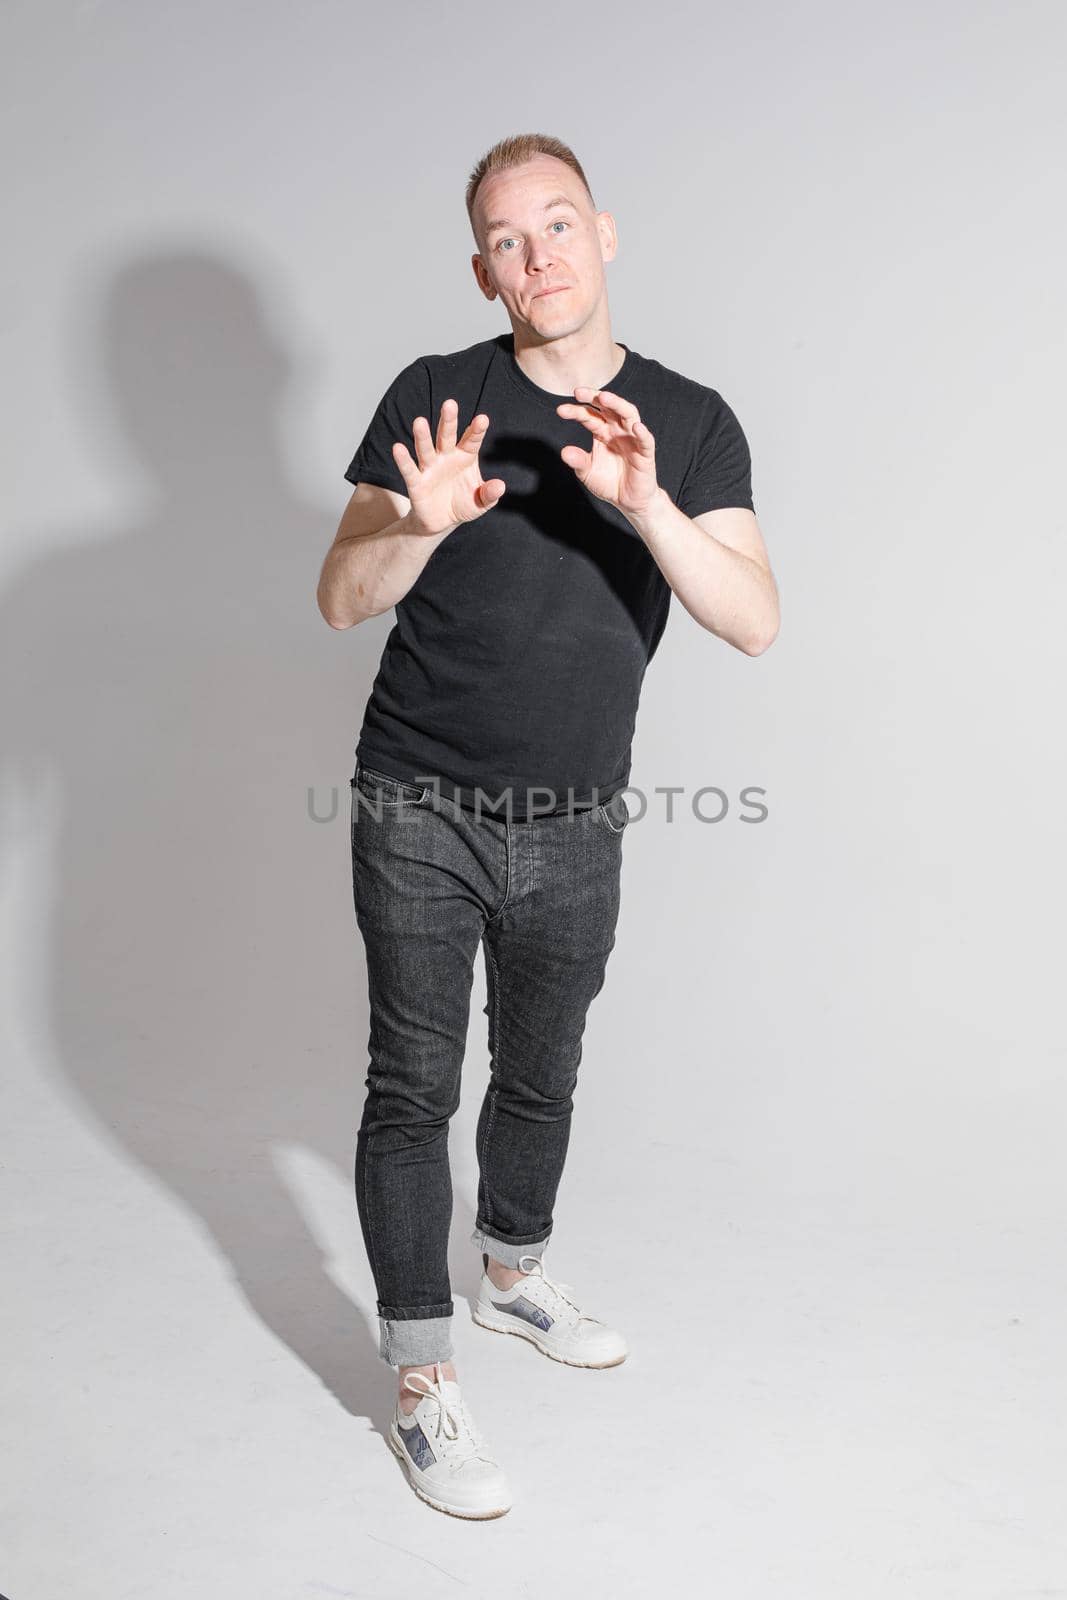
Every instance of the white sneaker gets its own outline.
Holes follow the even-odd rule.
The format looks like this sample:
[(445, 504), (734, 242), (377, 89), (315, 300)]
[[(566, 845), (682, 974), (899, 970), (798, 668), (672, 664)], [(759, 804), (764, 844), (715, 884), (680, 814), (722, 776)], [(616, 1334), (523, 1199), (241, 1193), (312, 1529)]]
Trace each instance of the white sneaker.
[[(535, 1344), (543, 1353), (564, 1363), (582, 1367), (604, 1368), (622, 1363), (629, 1351), (623, 1334), (582, 1311), (574, 1299), (572, 1285), (554, 1281), (545, 1273), (543, 1263), (537, 1256), (522, 1255), (517, 1266), (526, 1274), (507, 1291), (498, 1289), (484, 1270), (472, 1318), (478, 1325), (496, 1331), (516, 1334)], [(522, 1264), (527, 1260), (533, 1264), (529, 1272)]]
[(401, 1412), (398, 1396), (389, 1432), (389, 1443), (404, 1465), (415, 1492), (431, 1506), (457, 1516), (472, 1519), (486, 1519), (501, 1516), (511, 1508), (512, 1499), (504, 1474), (477, 1430), (462, 1398), (458, 1381), (443, 1379), (441, 1362), (437, 1362), (434, 1382), (418, 1371), (406, 1374), (403, 1387), (424, 1395), (408, 1416)]

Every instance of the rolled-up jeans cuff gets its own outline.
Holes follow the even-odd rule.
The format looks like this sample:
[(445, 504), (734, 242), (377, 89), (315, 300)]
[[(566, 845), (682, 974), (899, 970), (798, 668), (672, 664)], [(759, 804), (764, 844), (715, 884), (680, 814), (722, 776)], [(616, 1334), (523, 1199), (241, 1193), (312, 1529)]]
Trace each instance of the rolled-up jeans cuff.
[(454, 1352), (452, 1341), (453, 1313), (420, 1317), (390, 1318), (379, 1314), (380, 1343), (379, 1352), (382, 1359), (392, 1366), (422, 1366), (452, 1360)]
[(471, 1235), (471, 1241), (480, 1251), (489, 1255), (505, 1265), (521, 1271), (520, 1258), (525, 1255), (531, 1255), (540, 1259), (543, 1255), (551, 1235), (546, 1236), (540, 1240), (531, 1242), (503, 1240), (494, 1236), (476, 1226)]

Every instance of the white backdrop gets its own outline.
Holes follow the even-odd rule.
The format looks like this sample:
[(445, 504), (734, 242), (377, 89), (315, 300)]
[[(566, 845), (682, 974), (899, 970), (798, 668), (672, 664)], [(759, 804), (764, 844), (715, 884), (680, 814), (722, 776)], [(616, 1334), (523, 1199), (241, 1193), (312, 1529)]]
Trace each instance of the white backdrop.
[[(1065, 1586), (1063, 1318), (1062, 725), (1063, 9), (1052, 4), (534, 7), (506, 13), (428, 6), (23, 4), (3, 12), (5, 516), (1, 565), (4, 1339), (1, 1589), (15, 1600), (327, 1595), (497, 1593), (505, 1560), (512, 1593), (637, 1595), (696, 1575), (736, 1598), (1004, 1600)], [(589, 1026), (549, 1265), (627, 1332), (634, 1355), (610, 1373), (569, 1370), (471, 1326), (474, 1125), (487, 1071), (483, 970), (477, 975), (462, 1107), (452, 1127), (457, 1369), (518, 1494), (511, 1516), (482, 1526), (434, 1515), (410, 1493), (382, 1438), (392, 1406), (350, 1176), (366, 1061), (367, 1009), (347, 858), (348, 784), (360, 719), (392, 615), (337, 634), (317, 615), (317, 574), (350, 490), (342, 475), (382, 389), (408, 360), (503, 332), (503, 312), (476, 290), (463, 192), (471, 166), (502, 135), (536, 129), (567, 140), (620, 233), (609, 275), (614, 337), (723, 393), (752, 446), (754, 501), (782, 593), (780, 638), (753, 660), (700, 629), (677, 602), (642, 694), (632, 778), (651, 803), (626, 832), (620, 938)], [(764, 787), (766, 822), (666, 820), (656, 785)]]

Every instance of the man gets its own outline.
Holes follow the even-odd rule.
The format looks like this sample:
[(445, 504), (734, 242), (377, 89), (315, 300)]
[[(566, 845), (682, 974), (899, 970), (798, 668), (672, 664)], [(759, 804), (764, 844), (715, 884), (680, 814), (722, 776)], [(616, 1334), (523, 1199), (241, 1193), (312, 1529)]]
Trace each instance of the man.
[(582, 1367), (612, 1367), (628, 1354), (623, 1335), (583, 1310), (572, 1288), (545, 1273), (544, 1257), (567, 1146), (585, 1020), (615, 941), (631, 743), (643, 674), (662, 636), (672, 592), (702, 626), (750, 656), (764, 651), (778, 632), (778, 595), (752, 505), (749, 448), (735, 415), (719, 394), (612, 339), (605, 272), (618, 244), (613, 216), (596, 208), (580, 163), (561, 141), (536, 133), (500, 141), (474, 168), (467, 190), (475, 278), (487, 300), (502, 299), (512, 330), (459, 351), (416, 358), (390, 384), (345, 475), (355, 488), (322, 569), (317, 602), (327, 623), (342, 630), (396, 607), (356, 748), (351, 833), (354, 901), (368, 960), (370, 1072), (355, 1161), (358, 1211), (377, 1290), (382, 1358), (398, 1367), (399, 1391), (389, 1438), (419, 1495), (437, 1508), (465, 1517), (500, 1516), (512, 1504), (507, 1482), (461, 1396), (451, 1345), (449, 1121), (458, 1103), (475, 955), (485, 949), (491, 1073), (476, 1132), (480, 1176), (475, 1234), (484, 1267), (473, 1319), (484, 1328), (518, 1334), (551, 1358)]

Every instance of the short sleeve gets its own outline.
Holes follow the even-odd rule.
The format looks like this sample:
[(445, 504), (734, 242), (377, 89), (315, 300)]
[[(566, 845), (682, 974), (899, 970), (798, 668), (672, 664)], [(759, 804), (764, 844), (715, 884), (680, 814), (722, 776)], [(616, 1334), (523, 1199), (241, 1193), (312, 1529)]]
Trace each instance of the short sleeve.
[(700, 422), (693, 454), (679, 492), (678, 507), (687, 516), (694, 517), (706, 511), (727, 507), (741, 507), (753, 510), (750, 451), (745, 435), (734, 412), (716, 391), (710, 391)]
[(415, 455), (413, 428), (414, 418), (421, 415), (430, 420), (430, 384), (429, 373), (423, 358), (418, 358), (397, 374), (380, 400), (366, 431), (344, 475), (353, 485), (364, 481), (407, 495), (407, 486), (393, 459), (392, 444), (398, 441), (405, 444), (414, 459)]

